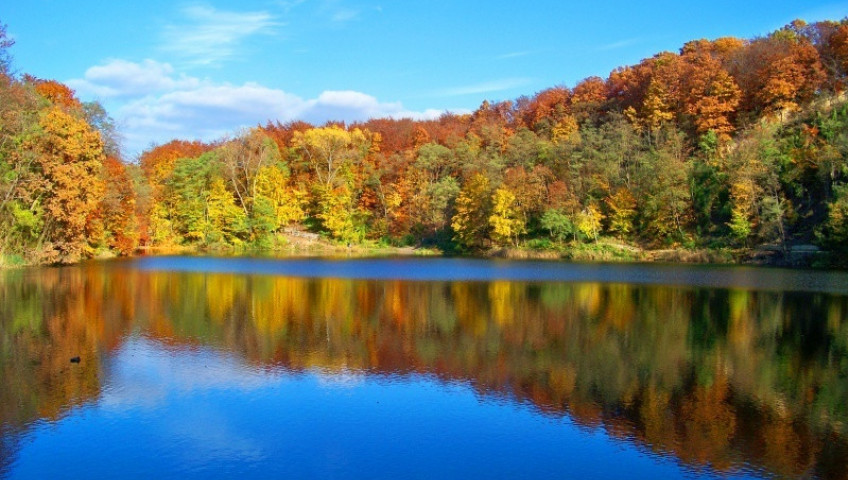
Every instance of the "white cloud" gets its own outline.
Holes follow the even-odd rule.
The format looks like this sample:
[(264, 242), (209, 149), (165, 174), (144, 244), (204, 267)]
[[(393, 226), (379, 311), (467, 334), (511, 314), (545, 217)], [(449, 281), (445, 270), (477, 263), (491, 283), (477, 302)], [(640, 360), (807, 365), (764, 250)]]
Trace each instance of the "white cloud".
[(506, 78), (477, 84), (453, 87), (441, 90), (435, 94), (438, 96), (452, 96), (477, 95), (485, 93), (489, 93), (507, 90), (527, 85), (532, 82), (532, 79), (526, 78)]
[(389, 117), (394, 118), (435, 119), (445, 111), (432, 109), (421, 111), (408, 110), (399, 102), (382, 102), (373, 96), (361, 92), (346, 90), (321, 92), (316, 98), (306, 99), (292, 93), (250, 82), (239, 85), (224, 83), (177, 74), (170, 64), (148, 60), (138, 63), (122, 60), (112, 60), (104, 64), (89, 68), (83, 79), (69, 80), (68, 84), (75, 88), (83, 99), (94, 97), (105, 100), (121, 130), (127, 155), (131, 157), (154, 143), (164, 143), (175, 138), (210, 141), (219, 139), (240, 129), (272, 121), (304, 120), (319, 125), (331, 120), (350, 122)]
[(532, 51), (517, 51), (515, 52), (511, 52), (500, 55), (495, 58), (498, 60), (503, 60), (515, 58), (524, 57), (529, 55), (533, 53)]
[(619, 49), (634, 45), (640, 42), (642, 40), (639, 38), (632, 38), (623, 40), (600, 46), (595, 49), (598, 51), (606, 51)]
[(296, 7), (306, 2), (306, 0), (279, 0), (275, 3), (279, 6), (287, 13)]
[(370, 118), (391, 116), (404, 110), (400, 102), (380, 103), (375, 97), (357, 91), (325, 91), (320, 94), (317, 99), (307, 101), (300, 117), (314, 123), (322, 123), (327, 120), (364, 121)]
[(322, 0), (318, 7), (318, 11), (321, 16), (328, 18), (333, 23), (338, 25), (347, 23), (358, 19), (361, 13), (358, 9), (345, 5), (343, 0)]
[(249, 392), (261, 389), (281, 380), (279, 374), (252, 368), (239, 358), (204, 349), (189, 351), (174, 351), (155, 341), (142, 337), (129, 340), (114, 355), (100, 404), (105, 409), (111, 411), (123, 411), (131, 408), (150, 409), (158, 408), (166, 399), (170, 391), (185, 393), (215, 390), (233, 390)]
[(333, 13), (331, 20), (337, 23), (342, 23), (354, 20), (358, 17), (359, 13), (357, 10), (349, 9), (340, 9)]
[(211, 65), (235, 56), (237, 48), (245, 38), (260, 34), (273, 34), (280, 24), (273, 15), (265, 11), (247, 12), (236, 12), (220, 10), (207, 6), (195, 6), (186, 7), (182, 11), (187, 20), (185, 24), (167, 26), (164, 32), (162, 49), (180, 56), (195, 64), (204, 65)]
[(125, 130), (129, 150), (137, 152), (153, 141), (159, 143), (175, 138), (196, 138), (207, 141), (217, 139), (241, 128), (262, 124), (270, 120), (284, 122), (298, 119), (320, 125), (331, 120), (351, 122), (384, 117), (426, 119), (437, 118), (443, 111), (431, 109), (420, 112), (405, 110), (400, 102), (381, 102), (373, 96), (353, 91), (325, 91), (314, 99), (304, 99), (294, 94), (253, 83), (241, 85), (205, 85), (195, 89), (180, 90), (156, 96), (148, 96), (126, 104), (118, 113)]
[(365, 383), (367, 378), (364, 373), (353, 370), (344, 367), (338, 370), (328, 369), (313, 369), (312, 372), (318, 382), (319, 387), (327, 389), (352, 389), (360, 386)]
[(144, 147), (152, 141), (160, 143), (173, 138), (195, 138), (205, 140), (213, 140), (241, 127), (256, 125), (271, 119), (287, 120), (295, 117), (291, 114), (303, 111), (303, 99), (280, 90), (268, 88), (254, 83), (249, 83), (239, 86), (227, 85), (203, 85), (193, 89), (182, 89), (155, 96), (148, 96), (129, 102), (118, 111), (118, 116), (125, 127), (129, 150), (135, 150)]
[(173, 67), (167, 63), (161, 63), (148, 59), (140, 63), (136, 63), (118, 59), (114, 59), (102, 65), (94, 66), (87, 69), (83, 79), (74, 79), (67, 82), (69, 86), (75, 89), (81, 95), (104, 98), (140, 96), (158, 92), (172, 90), (180, 88), (197, 88), (201, 82), (197, 79), (181, 75), (175, 78)]
[[(327, 21), (338, 26), (345, 23), (359, 19), (362, 10), (343, 5), (343, 0), (326, 0), (314, 1), (314, 0), (307, 3), (312, 7), (312, 11), (322, 21)], [(287, 14), (304, 4), (306, 4), (308, 0), (276, 0), (275, 4), (280, 7), (283, 12)], [(370, 8), (380, 13), (383, 9), (378, 6)]]

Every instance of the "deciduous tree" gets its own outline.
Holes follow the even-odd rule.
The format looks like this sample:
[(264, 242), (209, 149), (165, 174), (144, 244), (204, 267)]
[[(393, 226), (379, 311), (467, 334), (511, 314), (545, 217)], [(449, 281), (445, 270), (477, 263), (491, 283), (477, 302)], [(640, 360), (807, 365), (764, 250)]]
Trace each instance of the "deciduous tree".
[(516, 197), (511, 191), (502, 187), (495, 190), (492, 199), (492, 213), (489, 217), (489, 224), (491, 228), (491, 237), (494, 243), (498, 245), (504, 245), (508, 244), (515, 245), (518, 237), (526, 232), (525, 225), (526, 221), (523, 217), (517, 203)]
[(489, 178), (479, 173), (471, 177), (462, 188), (456, 201), (456, 212), (452, 219), (451, 225), (454, 231), (456, 240), (459, 244), (468, 249), (477, 249), (483, 247), (488, 236), (489, 220), (491, 209), (491, 190)]
[(51, 261), (74, 261), (91, 254), (90, 244), (97, 244), (99, 239), (86, 237), (86, 228), (102, 197), (104, 186), (100, 175), (104, 158), (100, 135), (83, 121), (57, 108), (51, 108), (41, 114), (39, 123), (43, 132), (40, 136), (33, 138), (27, 147), (36, 151), (40, 171), (47, 181), (46, 189), (42, 194), (46, 217), (41, 239), (51, 246), (44, 248)]

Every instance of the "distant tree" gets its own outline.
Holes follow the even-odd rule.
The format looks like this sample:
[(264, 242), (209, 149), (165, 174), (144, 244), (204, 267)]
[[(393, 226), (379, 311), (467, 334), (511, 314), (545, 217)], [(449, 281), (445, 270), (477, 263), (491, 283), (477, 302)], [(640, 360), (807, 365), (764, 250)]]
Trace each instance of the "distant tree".
[(636, 214), (637, 201), (626, 187), (621, 187), (612, 195), (605, 199), (605, 203), (609, 210), (608, 221), (609, 219), (609, 230), (617, 234), (621, 237), (626, 237), (634, 231), (634, 222)]
[(321, 210), (318, 216), (323, 222), (324, 227), (329, 231), (333, 238), (345, 242), (359, 242), (365, 237), (363, 213), (355, 208), (353, 193), (348, 185), (342, 185), (324, 193), (321, 199)]
[(257, 175), (257, 183), (256, 198), (267, 203), (272, 212), (273, 218), (272, 222), (273, 226), (272, 230), (277, 231), (291, 224), (304, 220), (306, 213), (303, 207), (305, 193), (290, 184), (287, 171), (277, 165), (269, 165), (261, 168)]
[(576, 239), (579, 231), (571, 215), (560, 210), (554, 209), (549, 209), (545, 211), (540, 220), (542, 228), (549, 231), (552, 238), (563, 241), (572, 236)]
[(318, 180), (327, 189), (331, 189), (343, 180), (339, 178), (341, 172), (362, 160), (371, 147), (372, 139), (369, 132), (356, 129), (348, 131), (338, 126), (328, 126), (330, 127), (316, 128), (302, 132), (298, 131), (294, 133), (292, 140), (293, 145), (304, 157), (310, 165)]
[(106, 155), (118, 158), (121, 158), (121, 139), (113, 120), (99, 102), (94, 101), (82, 103), (82, 108), (87, 122), (100, 133), (103, 144), (104, 152)]
[(828, 204), (828, 216), (820, 232), (820, 239), (829, 246), (844, 249), (848, 246), (848, 184), (839, 184), (834, 187), (834, 200)]
[(220, 177), (214, 177), (205, 192), (204, 219), (197, 224), (203, 225), (205, 243), (212, 243), (225, 242), (232, 245), (238, 245), (243, 243), (243, 238), (248, 229), (249, 221), (248, 215), (237, 205), (232, 193), (228, 190), (224, 179)]
[(26, 80), (34, 85), (36, 92), (56, 106), (67, 109), (78, 110), (82, 109), (82, 105), (76, 97), (74, 90), (63, 84), (54, 80), (43, 80), (32, 77), (26, 77)]
[(11, 66), (11, 57), (9, 50), (15, 43), (14, 39), (10, 38), (7, 33), (7, 26), (4, 24), (0, 24), (0, 76), (6, 76), (9, 74), (9, 70)]
[(683, 113), (691, 117), (695, 127), (695, 134), (700, 135), (710, 131), (715, 132), (722, 141), (728, 141), (734, 129), (733, 122), (736, 110), (741, 100), (741, 91), (731, 76), (722, 66), (719, 59), (712, 54), (711, 44), (708, 51), (692, 48), (686, 49), (683, 58), (687, 65), (686, 73), (682, 79), (682, 91)]
[(599, 236), (602, 228), (603, 214), (596, 206), (590, 204), (583, 209), (577, 216), (576, 226), (583, 235), (591, 240), (595, 241)]
[(137, 219), (135, 214), (136, 192), (126, 167), (121, 161), (112, 156), (107, 156), (104, 161), (103, 181), (104, 185), (104, 194), (99, 207), (103, 220), (104, 229), (109, 238), (108, 246), (122, 255), (129, 255), (133, 253), (138, 244), (138, 232)]

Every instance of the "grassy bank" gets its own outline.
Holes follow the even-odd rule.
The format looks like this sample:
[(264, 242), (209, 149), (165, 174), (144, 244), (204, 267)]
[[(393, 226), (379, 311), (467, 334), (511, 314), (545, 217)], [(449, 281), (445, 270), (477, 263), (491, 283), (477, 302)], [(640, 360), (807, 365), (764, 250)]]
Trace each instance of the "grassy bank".
[(236, 246), (225, 244), (218, 244), (183, 246), (176, 245), (139, 248), (139, 254), (147, 255), (206, 254), (224, 256), (260, 256), (285, 258), (290, 257), (364, 257), (399, 256), (439, 256), (443, 254), (440, 250), (432, 248), (405, 246), (394, 246), (383, 242), (371, 241), (355, 244), (347, 244), (330, 241), (317, 235), (281, 235), (276, 236), (271, 242), (263, 245), (255, 245), (247, 244)]
[(643, 248), (637, 245), (610, 240), (600, 240), (594, 243), (574, 243), (530, 242), (516, 247), (491, 249), (483, 253), (484, 257), (518, 259), (556, 259), (586, 262), (646, 262), (669, 263), (761, 265), (797, 268), (848, 268), (848, 255), (842, 252), (824, 251), (812, 245), (794, 245), (784, 249), (777, 246), (768, 244), (747, 248), (689, 248), (683, 247), (656, 249)]
[[(848, 268), (848, 256), (843, 253), (823, 251), (811, 245), (799, 245), (783, 250), (773, 245), (763, 245), (752, 248), (676, 248), (650, 249), (611, 239), (604, 239), (591, 243), (569, 243), (529, 241), (514, 247), (496, 248), (470, 253), (461, 253), (450, 249), (444, 250), (437, 247), (396, 246), (377, 241), (368, 241), (358, 244), (342, 244), (317, 236), (304, 237), (280, 235), (269, 245), (258, 246), (252, 245), (235, 246), (223, 244), (182, 246), (172, 245), (138, 248), (137, 255), (145, 256), (184, 255), (244, 256), (258, 256), (270, 258), (298, 258), (321, 257), (361, 258), (401, 256), (465, 256), (489, 258), (562, 260), (580, 262), (627, 262), (661, 263), (765, 265), (798, 268)], [(18, 255), (0, 255), (0, 269), (36, 266)], [(115, 254), (102, 252), (95, 257), (100, 259), (113, 258)]]
[(601, 241), (594, 243), (558, 244), (549, 242), (541, 245), (534, 243), (512, 248), (493, 249), (486, 253), (486, 256), (498, 258), (525, 259), (557, 259), (587, 262), (641, 262), (723, 264), (745, 263), (744, 256), (741, 252), (724, 249), (692, 249), (680, 248), (652, 250), (629, 244), (611, 241)]
[(18, 255), (8, 255), (0, 254), (0, 269), (7, 268), (17, 268), (21, 267), (28, 266), (24, 258)]

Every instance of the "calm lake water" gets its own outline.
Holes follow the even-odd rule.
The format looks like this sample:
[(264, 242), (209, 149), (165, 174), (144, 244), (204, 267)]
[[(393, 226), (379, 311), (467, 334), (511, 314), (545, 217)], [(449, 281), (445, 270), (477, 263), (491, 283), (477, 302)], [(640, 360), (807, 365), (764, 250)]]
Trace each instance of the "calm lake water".
[(609, 265), (445, 259), (285, 260), (161, 257), (91, 263), (77, 266), (0, 272), (0, 479), (94, 478), (848, 478), (848, 273), (726, 267)]

